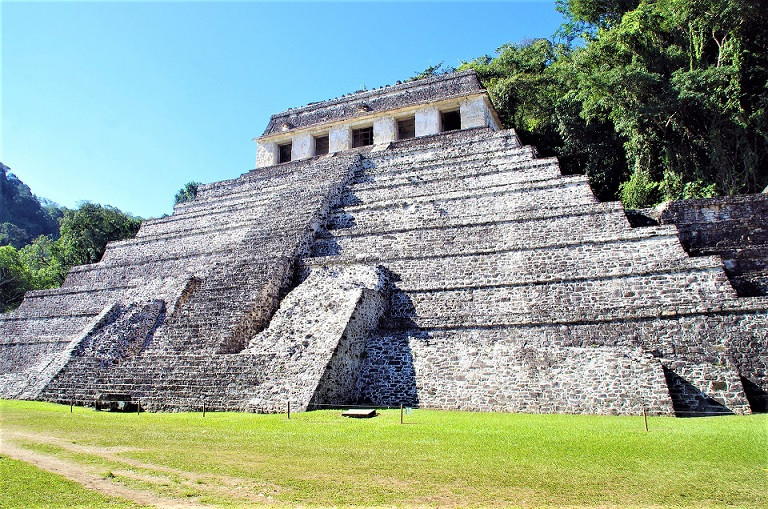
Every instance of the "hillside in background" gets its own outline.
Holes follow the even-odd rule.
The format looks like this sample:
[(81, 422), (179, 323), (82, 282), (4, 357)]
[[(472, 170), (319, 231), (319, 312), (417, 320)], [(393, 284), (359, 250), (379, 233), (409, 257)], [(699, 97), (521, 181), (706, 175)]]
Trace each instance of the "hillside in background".
[(10, 245), (18, 249), (31, 242), (40, 235), (44, 235), (54, 239), (59, 237), (59, 220), (64, 214), (65, 209), (53, 203), (40, 199), (33, 195), (29, 187), (13, 174), (8, 167), (0, 163), (0, 245)]
[(17, 308), (27, 290), (52, 288), (60, 286), (70, 268), (74, 266), (99, 262), (108, 242), (134, 237), (139, 228), (142, 219), (124, 213), (117, 208), (84, 202), (75, 210), (70, 210), (34, 196), (29, 187), (13, 174), (9, 172), (10, 168), (0, 163), (0, 313)]

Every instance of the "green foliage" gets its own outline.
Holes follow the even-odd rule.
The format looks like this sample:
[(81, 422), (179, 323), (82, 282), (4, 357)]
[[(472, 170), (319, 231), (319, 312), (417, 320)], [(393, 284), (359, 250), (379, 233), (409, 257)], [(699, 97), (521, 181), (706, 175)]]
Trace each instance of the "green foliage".
[(140, 226), (141, 219), (130, 216), (111, 206), (102, 206), (98, 204), (84, 203), (78, 210), (66, 211), (61, 221), (60, 237), (55, 248), (55, 253), (60, 259), (62, 264), (69, 267), (77, 265), (95, 263), (99, 261), (104, 252), (107, 242), (134, 237)]
[(11, 246), (0, 247), (0, 311), (10, 311), (19, 305), (25, 291), (57, 287), (61, 284), (72, 266), (99, 262), (108, 242), (134, 237), (142, 221), (126, 214), (113, 207), (86, 203), (76, 210), (67, 210), (61, 220), (61, 229), (59, 238), (54, 241), (44, 235), (39, 236), (19, 250)]
[(63, 261), (60, 255), (60, 241), (53, 241), (49, 238), (45, 236), (40, 236), (31, 243), (25, 246), (19, 250), (19, 257), (26, 268), (30, 277), (33, 288), (38, 289), (51, 288), (59, 286), (63, 281), (69, 268)]
[(0, 246), (0, 312), (5, 312), (16, 308), (20, 303), (23, 298), (25, 292), (33, 288), (32, 278), (27, 268), (22, 261), (18, 251), (12, 246)]
[(653, 181), (645, 171), (636, 171), (631, 176), (629, 180), (620, 184), (620, 194), (621, 200), (626, 207), (632, 209), (641, 208), (650, 204), (658, 201), (659, 191), (659, 183)]
[[(461, 68), (475, 68), (505, 124), (516, 129), (524, 141), (536, 145), (542, 155), (560, 156), (564, 173), (586, 173), (599, 200), (621, 199), (627, 207), (646, 207), (665, 200), (760, 191), (768, 182), (768, 30), (759, 3), (742, 0), (560, 0), (557, 7), (567, 19), (559, 34), (567, 44), (557, 44), (541, 39), (522, 44), (501, 46), (496, 57), (485, 56), (462, 64)], [(585, 45), (576, 47), (569, 44), (580, 36)]]
[(195, 199), (197, 195), (198, 186), (202, 184), (200, 182), (190, 181), (176, 193), (175, 198), (175, 204), (179, 204), (185, 202), (191, 201)]
[(63, 213), (62, 209), (53, 203), (47, 202), (43, 204), (32, 194), (30, 188), (26, 185), (13, 174), (9, 172), (9, 168), (0, 163), (0, 245), (11, 245), (19, 249), (39, 235), (49, 235), (56, 238), (58, 231), (58, 219)]

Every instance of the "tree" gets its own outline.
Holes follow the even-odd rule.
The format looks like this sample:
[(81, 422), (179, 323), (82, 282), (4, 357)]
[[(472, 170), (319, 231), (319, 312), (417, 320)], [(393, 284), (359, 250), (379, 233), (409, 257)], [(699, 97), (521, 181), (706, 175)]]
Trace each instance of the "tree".
[[(544, 156), (558, 155), (564, 173), (586, 173), (599, 200), (621, 199), (627, 207), (647, 207), (664, 200), (756, 192), (768, 185), (768, 30), (760, 3), (738, 0), (561, 0), (557, 6), (567, 17), (561, 32), (567, 44), (559, 44), (541, 39), (502, 46), (495, 57), (485, 55), (461, 66), (475, 69), (506, 126), (515, 128), (524, 142), (534, 144)], [(571, 46), (573, 39), (583, 38), (583, 45)]]
[(21, 302), (25, 292), (33, 288), (28, 272), (20, 259), (18, 251), (12, 246), (0, 246), (0, 312), (6, 312), (16, 308)]
[(58, 253), (57, 241), (52, 241), (49, 237), (41, 235), (32, 242), (19, 250), (19, 257), (21, 262), (25, 267), (29, 276), (30, 282), (35, 289), (40, 289), (58, 287), (64, 280), (68, 271), (69, 267), (64, 265), (61, 258)]
[(659, 0), (655, 2), (641, 2), (636, 9), (627, 12), (616, 26), (598, 30), (596, 38), (576, 55), (573, 74), (576, 78), (576, 97), (582, 106), (581, 115), (585, 120), (612, 123), (617, 134), (623, 139), (627, 161), (632, 177), (621, 186), (622, 201), (629, 207), (650, 206), (661, 200), (759, 191), (768, 181), (768, 131), (766, 125), (766, 27), (755, 4), (741, 0)]
[(178, 204), (191, 201), (195, 199), (197, 195), (198, 186), (202, 184), (200, 182), (190, 181), (176, 193), (175, 198), (175, 204)]
[(111, 206), (102, 206), (98, 204), (84, 203), (78, 210), (67, 211), (61, 221), (60, 237), (56, 244), (54, 251), (54, 256), (59, 258), (63, 267), (67, 267), (98, 262), (103, 254), (108, 242), (130, 238), (136, 234), (141, 224), (141, 219), (130, 216)]

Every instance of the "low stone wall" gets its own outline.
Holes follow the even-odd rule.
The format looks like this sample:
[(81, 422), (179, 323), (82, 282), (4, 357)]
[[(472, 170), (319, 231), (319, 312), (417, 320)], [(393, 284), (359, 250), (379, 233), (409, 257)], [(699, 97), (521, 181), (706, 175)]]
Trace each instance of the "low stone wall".
[(768, 295), (768, 197), (764, 194), (748, 195), (677, 201), (666, 203), (656, 209), (631, 212), (637, 226), (653, 223), (674, 225), (678, 228), (680, 240), (685, 249), (693, 256), (717, 254), (722, 257), (725, 269), (733, 285), (741, 296), (751, 296)]

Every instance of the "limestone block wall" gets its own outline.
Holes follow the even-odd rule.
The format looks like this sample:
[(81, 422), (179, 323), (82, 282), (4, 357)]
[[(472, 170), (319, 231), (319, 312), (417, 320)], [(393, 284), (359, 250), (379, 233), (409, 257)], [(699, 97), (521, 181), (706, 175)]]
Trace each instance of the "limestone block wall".
[(362, 381), (363, 399), (393, 405), (404, 403), (424, 407), (468, 410), (549, 413), (582, 413), (623, 414), (635, 412), (644, 407), (657, 414), (670, 414), (673, 410), (661, 365), (641, 350), (598, 347), (564, 347), (556, 345), (535, 345), (506, 334), (489, 335), (480, 330), (466, 330), (461, 333), (433, 331), (383, 334), (371, 337), (367, 346), (368, 355)]
[(400, 109), (404, 107), (430, 103), (451, 98), (458, 98), (469, 95), (481, 93), (483, 90), (473, 70), (469, 70), (405, 83), (381, 88), (288, 110), (272, 116), (263, 135), (279, 133), (284, 125), (288, 124), (293, 128), (303, 128), (326, 122), (353, 119), (364, 114), (378, 114)]
[(693, 200), (685, 200), (668, 203), (665, 207), (653, 212), (660, 224), (675, 224), (680, 232), (680, 239), (686, 250), (694, 256), (716, 254), (722, 257), (730, 279), (741, 295), (747, 296), (768, 295), (768, 197), (764, 194), (750, 195)]
[[(110, 244), (101, 263), (72, 269), (61, 289), (30, 293), (18, 311), (0, 317), (0, 395), (91, 404), (98, 393), (125, 393), (148, 410), (198, 410), (284, 411), (289, 400), (295, 410), (357, 402), (379, 405), (403, 404), (470, 410), (631, 414), (647, 409), (656, 414), (701, 415), (763, 411), (768, 405), (768, 297), (740, 297), (729, 281), (721, 257), (728, 249), (695, 248), (694, 239), (718, 238), (719, 225), (702, 235), (680, 224), (714, 225), (727, 215), (735, 233), (761, 227), (762, 202), (756, 201), (736, 225), (730, 204), (721, 206), (716, 222), (708, 204), (649, 219), (653, 225), (635, 229), (618, 203), (597, 203), (584, 176), (561, 176), (555, 159), (537, 159), (532, 147), (522, 147), (514, 132), (476, 128), (406, 140), (254, 170), (238, 178), (200, 186), (196, 200), (176, 206), (173, 216), (145, 222), (135, 239)], [(759, 231), (751, 248), (763, 246)]]
[(535, 160), (533, 151), (521, 151), (513, 132), (475, 131), (393, 143), (389, 150), (367, 154), (363, 171), (350, 186), (303, 264), (311, 267), (364, 263), (385, 268), (394, 285), (388, 310), (366, 345), (366, 359), (358, 381), (362, 400), (378, 404), (405, 404), (483, 410), (637, 413), (646, 407), (657, 413), (695, 414), (742, 413), (760, 407), (762, 395), (746, 398), (745, 386), (761, 380), (766, 353), (764, 331), (736, 326), (729, 316), (766, 324), (762, 311), (765, 301), (745, 306), (728, 281), (719, 256), (690, 258), (677, 238), (678, 230), (670, 225), (633, 229), (619, 204), (597, 204), (584, 179), (559, 175), (555, 161)]

